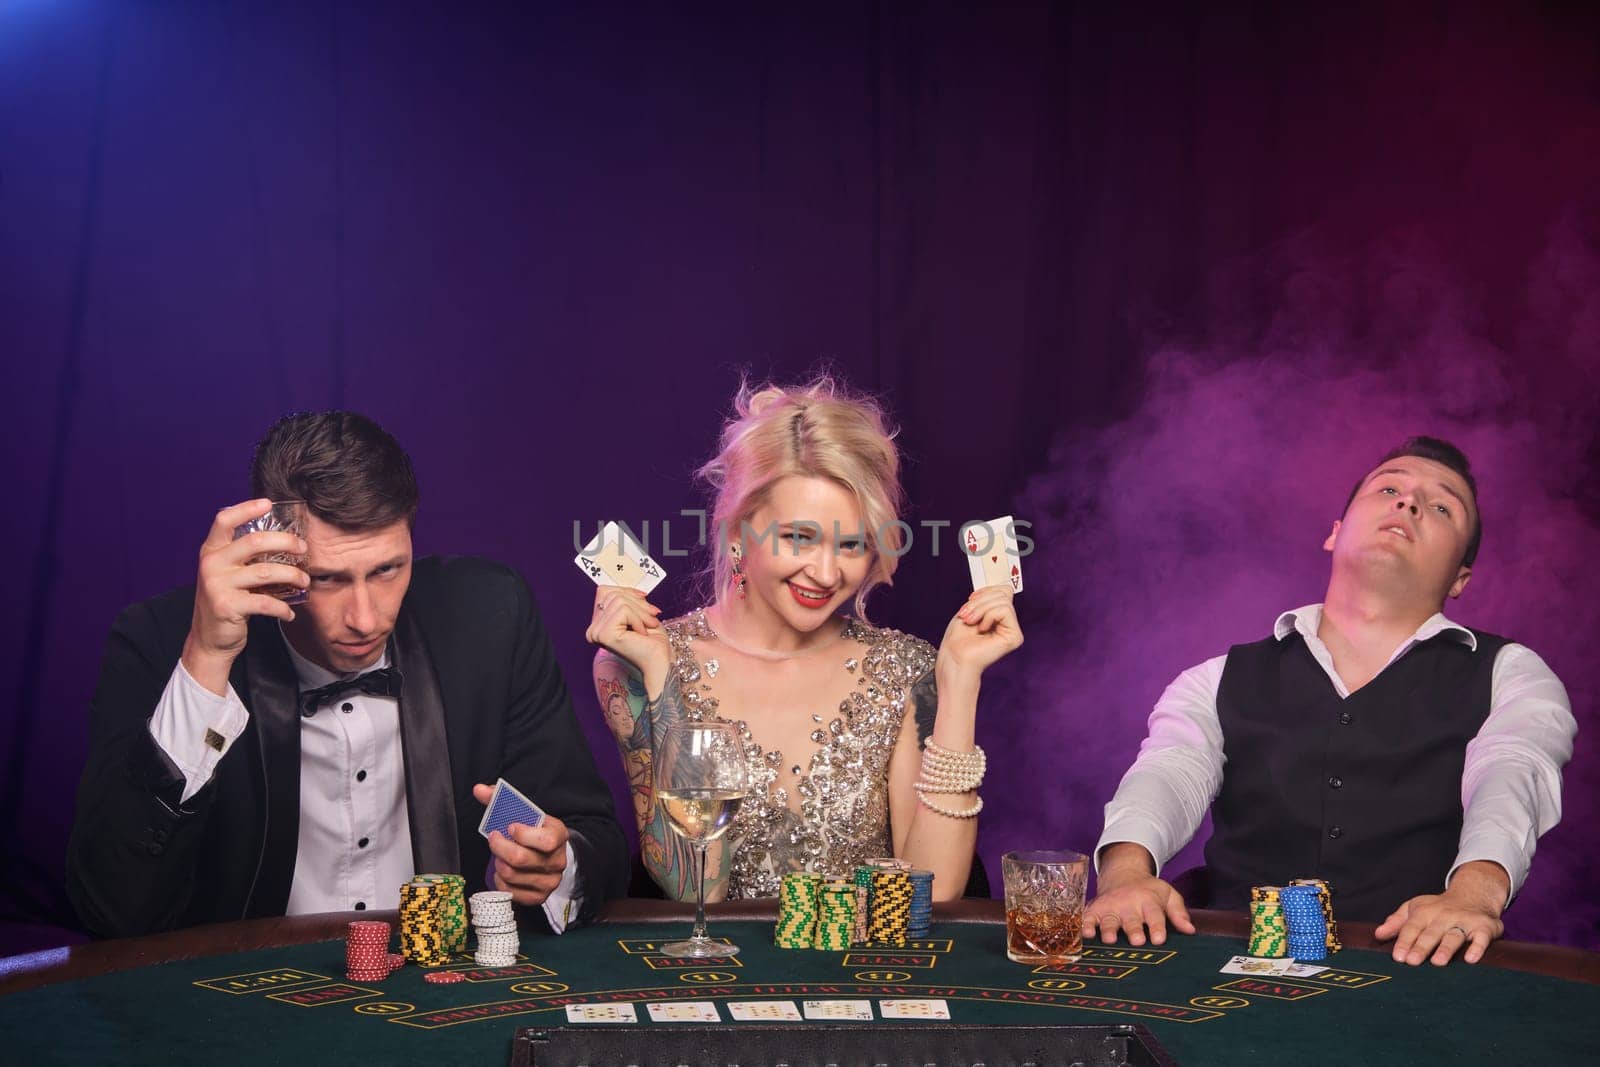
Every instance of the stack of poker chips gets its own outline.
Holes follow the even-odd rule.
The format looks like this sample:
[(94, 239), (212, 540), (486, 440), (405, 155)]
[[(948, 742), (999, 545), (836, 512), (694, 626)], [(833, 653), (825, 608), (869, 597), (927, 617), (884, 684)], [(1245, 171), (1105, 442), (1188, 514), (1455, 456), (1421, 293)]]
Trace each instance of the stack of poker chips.
[(1250, 956), (1262, 958), (1279, 958), (1286, 955), (1288, 946), (1288, 927), (1280, 899), (1281, 891), (1277, 886), (1251, 888), (1251, 927), (1248, 951)]
[(853, 944), (864, 946), (868, 944), (868, 929), (871, 905), (871, 881), (872, 867), (861, 865), (854, 869), (853, 878), (856, 889), (856, 914), (852, 937)]
[(412, 883), (428, 883), (441, 885), (444, 891), (439, 904), (439, 910), (444, 948), (448, 953), (464, 952), (467, 941), (468, 917), (465, 896), (465, 878), (458, 874), (422, 874), (413, 878)]
[(400, 936), (401, 950), (404, 957), (422, 966), (433, 967), (447, 962), (449, 957), (445, 944), (440, 906), (446, 894), (446, 887), (440, 883), (413, 880), (400, 887)]
[(775, 932), (774, 943), (778, 948), (809, 949), (815, 945), (821, 900), (822, 881), (819, 875), (809, 872), (794, 871), (785, 874), (780, 882), (778, 923)]
[(1327, 926), (1316, 886), (1300, 884), (1283, 887), (1280, 892), (1281, 905), (1288, 927), (1288, 954), (1298, 960), (1319, 960), (1327, 958)]
[(915, 869), (909, 872), (912, 889), (912, 895), (909, 914), (908, 936), (914, 938), (924, 938), (929, 935), (932, 915), (932, 900), (933, 872)]
[(384, 980), (405, 957), (387, 952), (391, 929), (387, 922), (375, 921), (353, 921), (348, 924), (346, 946), (347, 980), (354, 982), (372, 982)]
[(478, 941), (474, 960), (480, 967), (508, 967), (515, 964), (520, 947), (519, 937), (510, 893), (502, 891), (484, 891), (473, 894), (469, 901), (472, 927)]
[(1325, 944), (1329, 954), (1338, 952), (1342, 947), (1337, 934), (1337, 924), (1333, 915), (1330, 885), (1323, 879), (1296, 879), (1290, 884), (1298, 886), (1311, 886), (1317, 890), (1326, 928)]
[(868, 926), (868, 938), (874, 944), (903, 948), (907, 940), (912, 892), (908, 871), (873, 868), (872, 875), (871, 913)]
[(856, 921), (856, 886), (852, 880), (840, 877), (827, 879), (822, 883), (817, 915), (816, 931), (813, 947), (819, 950), (842, 951), (850, 949)]

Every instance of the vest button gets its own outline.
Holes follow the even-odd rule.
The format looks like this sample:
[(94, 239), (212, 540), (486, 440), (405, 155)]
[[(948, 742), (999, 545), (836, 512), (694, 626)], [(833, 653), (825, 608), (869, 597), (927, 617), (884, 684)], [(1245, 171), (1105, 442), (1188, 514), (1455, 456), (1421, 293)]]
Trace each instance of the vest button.
[(1351, 716), (1347, 713), (1342, 712), (1339, 716), (1338, 720), (1341, 725), (1350, 725), (1353, 721)]
[(1328, 785), (1332, 788), (1337, 789), (1342, 788), (1342, 779), (1337, 776), (1331, 776), (1328, 780)]
[(1339, 839), (1342, 835), (1342, 829), (1338, 826), (1334, 826), (1329, 829), (1328, 836), (1331, 839)]

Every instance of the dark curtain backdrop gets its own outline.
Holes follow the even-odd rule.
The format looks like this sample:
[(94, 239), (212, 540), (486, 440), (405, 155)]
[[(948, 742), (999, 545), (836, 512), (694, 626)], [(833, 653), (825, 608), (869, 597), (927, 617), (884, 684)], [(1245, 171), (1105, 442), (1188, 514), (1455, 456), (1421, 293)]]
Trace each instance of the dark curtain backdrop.
[[(1526, 640), (1566, 679), (1582, 722), (1594, 722), (1596, 366), (1600, 359), (1600, 38), (1584, 4), (552, 5), (13, 1), (0, 6), (0, 347), (6, 366), (6, 611), (0, 612), (5, 909), (10, 917), (61, 921), (59, 881), (101, 643), (119, 607), (188, 580), (213, 510), (244, 497), (251, 444), (284, 411), (349, 406), (378, 418), (411, 449), (423, 487), (418, 550), (489, 555), (520, 567), (539, 597), (580, 715), (625, 813), (621, 776), (587, 682), (590, 585), (572, 565), (574, 522), (672, 520), (675, 546), (694, 530), (692, 471), (707, 455), (741, 373), (794, 381), (824, 364), (885, 400), (901, 427), (913, 524), (1014, 514), (1036, 522), (1021, 611), (1030, 641), (987, 682), (978, 733), (992, 756), (981, 848), (993, 873), (1006, 847), (1090, 847), (1153, 700), (1178, 669), (1266, 632), (1278, 610), (1320, 598), (1327, 567), (1319, 546), (1348, 486), (1395, 437), (1426, 430), (1460, 436), (1485, 470), (1486, 544), (1475, 589), (1452, 610), (1466, 621)], [(1545, 841), (1511, 928), (1518, 936), (1600, 946), (1594, 892), (1600, 781), (1585, 737), (1567, 779), (1565, 821)], [(922, 529), (875, 618), (936, 640), (968, 589), (964, 563)], [(691, 607), (696, 557), (669, 560), (664, 607)]]

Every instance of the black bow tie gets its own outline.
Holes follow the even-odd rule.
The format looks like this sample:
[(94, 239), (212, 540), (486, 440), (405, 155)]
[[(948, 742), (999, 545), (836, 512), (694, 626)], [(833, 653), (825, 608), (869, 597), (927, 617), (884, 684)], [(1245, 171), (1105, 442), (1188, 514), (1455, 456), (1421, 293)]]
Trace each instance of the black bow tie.
[(369, 695), (399, 698), (402, 681), (399, 669), (391, 666), (375, 670), (350, 678), (341, 680), (300, 694), (301, 714), (310, 718), (320, 706), (331, 703), (350, 693), (357, 692)]

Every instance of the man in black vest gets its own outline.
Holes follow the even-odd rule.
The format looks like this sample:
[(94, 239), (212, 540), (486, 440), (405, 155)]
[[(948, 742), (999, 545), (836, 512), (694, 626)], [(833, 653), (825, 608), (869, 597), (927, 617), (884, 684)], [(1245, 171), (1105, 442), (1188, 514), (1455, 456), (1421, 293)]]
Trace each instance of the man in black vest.
[[(197, 583), (126, 609), (113, 626), (91, 710), (91, 739), (68, 854), (67, 889), (86, 928), (100, 936), (124, 936), (247, 917), (397, 907), (400, 885), (417, 872), (460, 872), (473, 892), (489, 884), (511, 892), (532, 923), (559, 932), (626, 888), (627, 852), (608, 789), (598, 775), (528, 587), (513, 569), (483, 559), (412, 557), (411, 531), (419, 497), (409, 458), (389, 434), (359, 414), (332, 412), (288, 416), (273, 426), (256, 450), (250, 477), (258, 498), (221, 510), (200, 550)], [(550, 815), (537, 827), (515, 824), (485, 840), (476, 829), (493, 783), (502, 776)], [(235, 541), (235, 527), (266, 514), (271, 500), (304, 500), (305, 533), (255, 532)], [(259, 591), (274, 585), (309, 591), (297, 606)], [(269, 553), (304, 554), (304, 567), (256, 560)]]
[(1159, 876), (1161, 866), (1189, 840), (1210, 805), (1213, 822), (1201, 906), (1245, 911), (1249, 887), (1315, 876), (1331, 882), (1338, 917), (1381, 923), (1376, 936), (1395, 939), (1396, 961), (1444, 965), (1465, 945), (1464, 959), (1475, 963), (1504, 928), (1499, 916), (1526, 876), (1536, 840), (1560, 818), (1560, 780), (1577, 729), (1564, 688), (1540, 658), (1524, 646), (1452, 623), (1440, 611), (1467, 586), (1481, 536), (1475, 482), (1465, 456), (1449, 442), (1417, 436), (1395, 449), (1358, 483), (1323, 547), (1333, 556), (1325, 602), (1280, 615), (1272, 638), (1235, 648), (1178, 676), (1150, 717), (1150, 734), (1109, 806), (1097, 853), (1098, 895), (1086, 906), (1083, 933), (1113, 944), (1120, 929), (1133, 945), (1164, 943), (1167, 925), (1194, 932), (1182, 895)]

